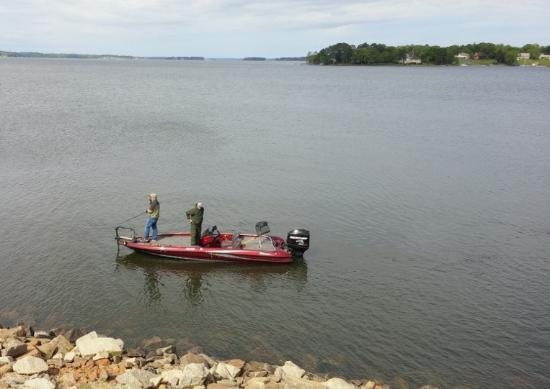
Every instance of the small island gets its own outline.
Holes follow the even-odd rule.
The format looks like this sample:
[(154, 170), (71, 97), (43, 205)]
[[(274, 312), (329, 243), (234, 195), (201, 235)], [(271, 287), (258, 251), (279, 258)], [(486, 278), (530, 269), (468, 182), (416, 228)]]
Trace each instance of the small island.
[(245, 61), (266, 61), (266, 58), (264, 57), (246, 57), (242, 59)]
[(474, 65), (498, 65), (550, 66), (550, 46), (542, 46), (538, 44), (527, 44), (521, 47), (514, 47), (509, 45), (489, 43), (476, 43), (464, 45), (454, 45), (447, 47), (424, 45), (391, 46), (379, 43), (364, 43), (356, 46), (345, 43), (338, 43), (325, 48), (317, 52), (310, 52), (307, 56), (307, 63), (317, 65), (459, 65), (463, 66)]

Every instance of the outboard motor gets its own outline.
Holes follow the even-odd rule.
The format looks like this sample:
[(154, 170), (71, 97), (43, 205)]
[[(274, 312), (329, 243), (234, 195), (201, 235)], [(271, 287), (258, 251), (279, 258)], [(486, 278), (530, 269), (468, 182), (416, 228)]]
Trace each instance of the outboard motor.
[(288, 232), (286, 244), (287, 246), (292, 252), (296, 256), (301, 257), (305, 251), (309, 248), (310, 242), (310, 231), (303, 229), (295, 229), (289, 232)]

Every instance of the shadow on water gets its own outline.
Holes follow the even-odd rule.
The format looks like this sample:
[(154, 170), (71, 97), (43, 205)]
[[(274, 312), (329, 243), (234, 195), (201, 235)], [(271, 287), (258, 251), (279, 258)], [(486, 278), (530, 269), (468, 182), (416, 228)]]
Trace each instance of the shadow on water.
[(271, 282), (277, 279), (284, 279), (285, 283), (301, 291), (307, 283), (307, 262), (301, 259), (289, 264), (227, 263), (219, 262), (209, 263), (161, 258), (134, 252), (125, 256), (118, 253), (116, 259), (116, 269), (140, 270), (144, 275), (144, 292), (150, 304), (160, 302), (162, 298), (161, 288), (164, 278), (176, 278), (182, 280), (183, 295), (192, 305), (199, 305), (205, 300), (204, 292), (212, 287), (212, 284), (225, 278), (237, 279), (241, 283), (248, 282), (255, 293), (264, 293)]

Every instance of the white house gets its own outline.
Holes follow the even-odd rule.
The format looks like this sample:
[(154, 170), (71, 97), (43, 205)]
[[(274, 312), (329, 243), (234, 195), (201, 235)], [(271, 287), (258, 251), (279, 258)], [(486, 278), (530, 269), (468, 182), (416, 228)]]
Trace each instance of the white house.
[(526, 60), (530, 59), (530, 53), (522, 52), (521, 54), (520, 52), (517, 58), (519, 60)]
[(455, 55), (455, 59), (456, 58), (460, 60), (469, 60), (470, 58), (470, 54), (464, 52), (458, 53), (460, 54)]
[(539, 57), (539, 59), (545, 59), (550, 60), (550, 54), (541, 54)]
[(402, 61), (403, 64), (420, 64), (422, 63), (421, 59), (417, 58), (413, 55), (411, 54), (407, 54), (405, 59), (403, 60)]

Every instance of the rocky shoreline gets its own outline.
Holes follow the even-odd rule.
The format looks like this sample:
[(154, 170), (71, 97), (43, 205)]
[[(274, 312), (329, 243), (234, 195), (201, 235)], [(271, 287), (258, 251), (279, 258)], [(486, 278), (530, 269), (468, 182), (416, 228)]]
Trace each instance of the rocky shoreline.
[[(357, 380), (349, 381), (335, 377), (331, 378), (306, 372), (290, 361), (278, 366), (256, 361), (244, 361), (239, 359), (217, 360), (196, 350), (176, 350), (176, 346), (167, 344), (157, 337), (144, 341), (143, 348), (125, 348), (123, 340), (98, 335), (95, 331), (87, 332), (79, 329), (40, 331), (24, 325), (4, 329), (0, 324), (0, 389), (12, 388), (31, 389), (103, 389), (118, 388), (141, 389), (226, 389), (230, 388), (263, 389), (393, 389), (387, 384), (373, 380)], [(437, 389), (432, 386), (425, 386), (420, 389)]]

